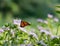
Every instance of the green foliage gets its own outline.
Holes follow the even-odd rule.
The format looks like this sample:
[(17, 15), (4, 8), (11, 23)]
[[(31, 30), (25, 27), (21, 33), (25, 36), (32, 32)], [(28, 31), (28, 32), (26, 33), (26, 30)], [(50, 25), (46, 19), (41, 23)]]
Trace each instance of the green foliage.
[[(13, 12), (11, 14), (15, 17), (27, 18), (28, 17), (38, 17), (45, 18), (48, 13), (54, 13), (54, 8), (53, 10), (54, 6), (54, 5), (57, 1), (56, 0), (52, 1), (48, 0), (43, 1), (45, 0), (2, 0), (1, 3), (0, 8), (4, 15), (4, 17), (7, 12)], [(53, 3), (54, 1), (55, 3)]]
[(60, 18), (60, 4), (57, 4), (56, 7), (56, 13), (58, 18)]
[[(37, 22), (37, 25), (33, 26), (33, 24), (29, 26), (26, 26), (27, 27), (22, 28), (18, 25), (18, 22), (14, 22), (17, 23), (17, 24), (14, 24), (14, 23), (8, 23), (2, 26), (2, 28), (0, 28), (0, 46), (21, 46), (22, 45), (28, 46), (29, 44), (30, 46), (59, 46), (60, 45), (60, 36), (59, 36), (60, 34), (59, 32), (60, 31), (60, 28), (59, 27), (60, 27), (59, 20), (58, 18), (55, 18), (55, 17), (53, 18), (53, 16), (52, 15), (48, 14), (48, 18), (46, 20), (38, 19), (38, 20), (36, 20), (34, 18), (35, 22)], [(37, 27), (37, 26), (39, 26)], [(51, 16), (52, 16), (52, 17)], [(18, 20), (17, 21), (18, 21)], [(33, 21), (33, 20), (32, 20)], [(33, 27), (32, 26), (33, 26)], [(59, 33), (59, 34), (58, 33)]]

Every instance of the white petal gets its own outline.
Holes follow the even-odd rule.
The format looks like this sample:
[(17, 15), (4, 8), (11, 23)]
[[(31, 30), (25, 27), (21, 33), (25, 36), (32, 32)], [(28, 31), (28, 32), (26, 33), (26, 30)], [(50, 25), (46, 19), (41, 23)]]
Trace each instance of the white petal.
[(53, 15), (49, 14), (48, 13), (48, 18), (53, 18)]
[(15, 24), (19, 26), (20, 26), (21, 22), (21, 20), (15, 19), (13, 21), (14, 25)]

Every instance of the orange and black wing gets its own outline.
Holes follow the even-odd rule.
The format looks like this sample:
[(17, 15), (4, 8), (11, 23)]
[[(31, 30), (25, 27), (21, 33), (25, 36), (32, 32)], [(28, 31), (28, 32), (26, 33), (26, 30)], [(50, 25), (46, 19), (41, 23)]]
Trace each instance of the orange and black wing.
[(28, 22), (22, 21), (21, 22), (20, 27), (24, 27), (30, 25)]

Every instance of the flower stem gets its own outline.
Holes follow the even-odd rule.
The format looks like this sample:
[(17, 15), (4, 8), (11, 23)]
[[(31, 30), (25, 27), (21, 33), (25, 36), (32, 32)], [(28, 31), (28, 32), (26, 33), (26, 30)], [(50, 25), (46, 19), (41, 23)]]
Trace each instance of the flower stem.
[(60, 25), (60, 24), (58, 24), (57, 29), (56, 35), (58, 35), (58, 29)]

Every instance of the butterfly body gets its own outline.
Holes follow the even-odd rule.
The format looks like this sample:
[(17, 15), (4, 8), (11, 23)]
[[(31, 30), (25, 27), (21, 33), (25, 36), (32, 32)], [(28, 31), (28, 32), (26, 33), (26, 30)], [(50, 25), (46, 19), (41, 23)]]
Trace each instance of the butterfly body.
[(24, 27), (30, 25), (29, 23), (25, 21), (21, 21), (20, 26), (20, 27)]

